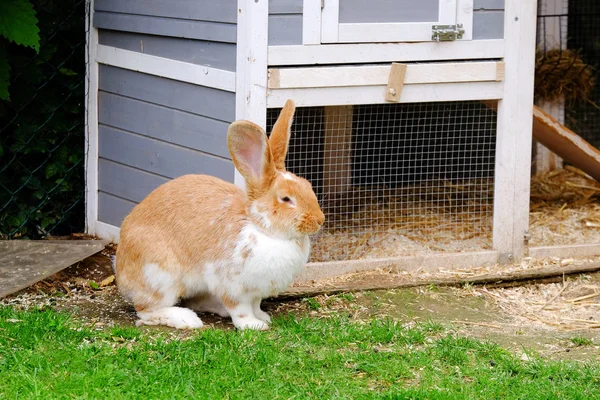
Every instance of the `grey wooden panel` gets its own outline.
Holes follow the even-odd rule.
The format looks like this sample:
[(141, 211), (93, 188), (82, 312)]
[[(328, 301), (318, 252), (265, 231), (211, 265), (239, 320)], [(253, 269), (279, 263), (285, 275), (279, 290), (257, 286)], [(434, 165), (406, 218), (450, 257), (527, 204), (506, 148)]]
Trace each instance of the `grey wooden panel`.
[(148, 194), (159, 186), (169, 181), (169, 179), (107, 160), (100, 158), (98, 167), (99, 169), (99, 190), (137, 203), (143, 200)]
[(221, 42), (236, 43), (236, 24), (219, 23), (147, 16), (113, 13), (101, 11), (97, 11), (94, 15), (94, 26), (97, 28), (139, 33), (204, 40)]
[(340, 2), (339, 23), (378, 23), (401, 22), (434, 22), (438, 20), (439, 8), (439, 0), (421, 0), (417, 1), (411, 0), (344, 0)]
[(196, 64), (203, 65), (235, 72), (236, 64), (236, 45), (231, 43), (218, 42), (160, 36), (118, 31), (114, 31), (101, 29), (99, 32), (99, 43), (101, 44), (138, 52)]
[(99, 92), (99, 122), (103, 124), (175, 144), (194, 149), (226, 158), (230, 158), (226, 140), (229, 124), (224, 122), (149, 103), (104, 92)]
[(269, 14), (302, 14), (303, 10), (303, 0), (269, 0)]
[(231, 182), (233, 181), (234, 169), (231, 161), (204, 153), (196, 150), (190, 149), (123, 131), (104, 125), (99, 125), (99, 156), (103, 158), (169, 178), (173, 178), (190, 173), (196, 173), (212, 175)]
[(473, 19), (473, 40), (496, 39), (502, 39), (504, 36), (504, 11), (482, 11), (474, 12)]
[(302, 45), (302, 14), (283, 14), (281, 15), (269, 15), (268, 24), (268, 45)]
[(505, 6), (505, 4), (504, 0), (474, 0), (474, 10), (484, 9), (493, 10), (504, 10)]
[(120, 227), (125, 217), (129, 214), (136, 204), (136, 203), (123, 199), (117, 197), (103, 192), (98, 192), (98, 220), (105, 223), (118, 227)]
[(220, 90), (154, 76), (109, 66), (101, 65), (99, 69), (99, 89), (105, 91), (185, 111), (230, 123), (235, 120), (235, 93)]
[(237, 0), (221, 0), (217, 1), (211, 0), (95, 0), (95, 11), (105, 11), (119, 13), (143, 15), (207, 21), (237, 23)]

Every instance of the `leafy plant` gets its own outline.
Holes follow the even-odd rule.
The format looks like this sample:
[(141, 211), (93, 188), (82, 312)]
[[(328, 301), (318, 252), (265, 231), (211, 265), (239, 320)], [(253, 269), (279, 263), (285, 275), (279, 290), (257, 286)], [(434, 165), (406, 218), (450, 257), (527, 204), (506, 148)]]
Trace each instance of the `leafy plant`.
[(29, 0), (4, 0), (0, 2), (0, 36), (6, 40), (0, 40), (0, 99), (5, 100), (9, 100), (9, 85), (10, 67), (6, 47), (6, 41), (15, 43), (15, 44), (31, 48), (38, 52), (40, 45), (40, 41), (38, 23), (35, 10)]

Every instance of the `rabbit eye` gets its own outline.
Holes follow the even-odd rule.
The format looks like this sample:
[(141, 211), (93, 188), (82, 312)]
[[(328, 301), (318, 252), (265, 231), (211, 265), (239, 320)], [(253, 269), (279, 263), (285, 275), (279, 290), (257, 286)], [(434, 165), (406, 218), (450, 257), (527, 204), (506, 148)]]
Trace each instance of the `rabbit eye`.
[(292, 200), (288, 197), (286, 196), (281, 199), (283, 202), (289, 202)]

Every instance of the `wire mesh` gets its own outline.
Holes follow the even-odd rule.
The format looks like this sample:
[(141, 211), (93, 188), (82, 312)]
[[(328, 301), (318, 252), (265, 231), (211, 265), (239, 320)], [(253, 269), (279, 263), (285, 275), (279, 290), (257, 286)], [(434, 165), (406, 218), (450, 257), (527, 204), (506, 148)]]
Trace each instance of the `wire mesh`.
[(554, 49), (571, 50), (577, 53), (596, 77), (596, 84), (592, 87), (588, 99), (568, 102), (556, 101), (553, 114), (569, 128), (596, 147), (600, 147), (600, 106), (600, 87), (597, 82), (597, 70), (600, 65), (600, 3), (596, 0), (565, 0), (561, 2), (555, 1), (543, 1), (539, 2), (538, 19), (538, 50), (544, 53)]
[(84, 183), (83, 179), (84, 137), (85, 42), (86, 38), (85, 18), (90, 9), (85, 0), (32, 0), (40, 32), (40, 51), (36, 54), (33, 50), (11, 44), (8, 48), (9, 62), (11, 66), (10, 85), (11, 101), (0, 101), (0, 239), (29, 238), (39, 238), (51, 234), (59, 235), (82, 231), (84, 226)]
[[(287, 169), (311, 181), (327, 218), (323, 231), (314, 239), (312, 262), (407, 255), (420, 251), (454, 251), (477, 250), (491, 246), (496, 130), (496, 113), (477, 101), (470, 102), (393, 104), (297, 108), (287, 162)], [(278, 115), (278, 108), (268, 111), (267, 127), (270, 131)]]

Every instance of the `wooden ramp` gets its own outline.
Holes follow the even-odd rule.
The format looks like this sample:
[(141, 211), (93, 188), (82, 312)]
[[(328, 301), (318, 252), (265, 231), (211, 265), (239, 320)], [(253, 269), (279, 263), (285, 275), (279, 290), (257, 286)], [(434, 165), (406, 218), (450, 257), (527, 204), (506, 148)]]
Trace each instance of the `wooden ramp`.
[(600, 181), (600, 151), (594, 147), (582, 138), (536, 106), (534, 106), (533, 131), (533, 137), (540, 143), (572, 165), (580, 169), (598, 181)]
[(44, 279), (102, 250), (108, 242), (101, 240), (46, 240), (38, 241), (17, 240), (13, 241), (0, 241), (0, 298), (16, 292)]

